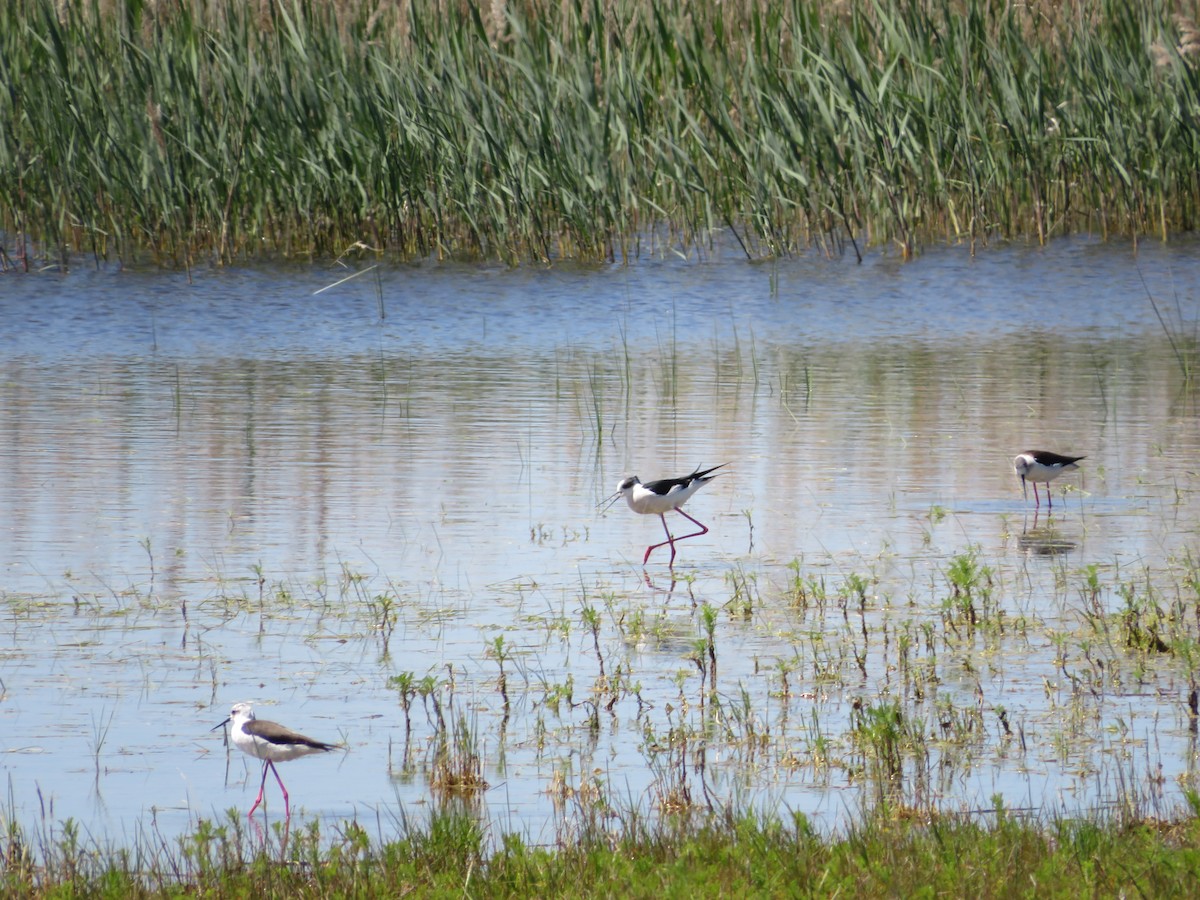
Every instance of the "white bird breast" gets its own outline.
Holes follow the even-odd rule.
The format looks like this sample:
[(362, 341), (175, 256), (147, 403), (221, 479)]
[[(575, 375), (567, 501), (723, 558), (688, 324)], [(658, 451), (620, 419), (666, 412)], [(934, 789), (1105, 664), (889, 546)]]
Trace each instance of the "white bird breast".
[(681, 506), (703, 482), (696, 481), (685, 488), (678, 487), (672, 488), (666, 495), (661, 495), (647, 489), (640, 483), (634, 486), (629, 496), (629, 505), (636, 512), (644, 514), (661, 514)]

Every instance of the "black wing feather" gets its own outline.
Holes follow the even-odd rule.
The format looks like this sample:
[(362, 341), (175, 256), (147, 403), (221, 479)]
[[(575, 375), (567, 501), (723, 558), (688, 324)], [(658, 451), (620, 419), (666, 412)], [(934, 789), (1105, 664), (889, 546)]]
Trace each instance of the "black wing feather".
[(1048, 451), (1035, 450), (1031, 452), (1034, 458), (1039, 464), (1049, 466), (1065, 466), (1077, 462), (1086, 458), (1086, 456), (1067, 456)]
[(295, 732), (277, 723), (265, 720), (254, 719), (245, 723), (243, 728), (245, 732), (275, 745), (302, 745), (321, 750), (331, 750), (336, 749), (336, 745), (325, 743)]
[(645, 489), (664, 497), (675, 487), (686, 487), (696, 480), (709, 480), (704, 477), (728, 464), (726, 463), (703, 470), (698, 469), (689, 475), (676, 478), (662, 479), (643, 484)]

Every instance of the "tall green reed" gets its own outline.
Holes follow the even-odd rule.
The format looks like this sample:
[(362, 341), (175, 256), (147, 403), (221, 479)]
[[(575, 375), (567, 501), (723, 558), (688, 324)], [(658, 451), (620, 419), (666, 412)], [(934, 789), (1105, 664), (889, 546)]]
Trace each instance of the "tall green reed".
[(11, 259), (80, 252), (181, 264), (264, 255), (333, 256), (357, 240), (400, 256), (467, 255), (506, 260), (621, 259), (665, 248), (702, 253), (723, 233), (748, 256), (787, 254), (815, 244), (828, 254), (892, 244), (907, 256), (934, 239), (981, 244), (996, 238), (1029, 237), (1041, 241), (1078, 230), (1163, 236), (1196, 227), (1200, 157), (1197, 11), (1168, 1), (1075, 0), (1047, 9), (979, 0), (844, 4), (743, 0), (715, 5), (629, 0), (525, 0), (503, 4), (417, 0), (392, 6), (288, 0), (216, 5), (183, 0), (155, 4), (5, 0), (0, 7), (0, 249)]

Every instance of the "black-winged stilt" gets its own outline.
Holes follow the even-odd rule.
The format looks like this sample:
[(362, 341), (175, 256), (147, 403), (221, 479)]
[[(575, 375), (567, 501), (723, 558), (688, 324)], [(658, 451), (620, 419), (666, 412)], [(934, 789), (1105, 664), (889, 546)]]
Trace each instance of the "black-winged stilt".
[(1078, 469), (1077, 462), (1087, 457), (1081, 456), (1073, 457), (1042, 450), (1031, 450), (1023, 452), (1014, 458), (1014, 469), (1022, 481), (1023, 494), (1027, 500), (1026, 482), (1032, 483), (1034, 487), (1036, 508), (1041, 506), (1037, 488), (1038, 483), (1046, 484), (1048, 506), (1052, 508), (1052, 502), (1049, 484), (1064, 472)]
[(275, 722), (257, 719), (250, 703), (240, 702), (233, 705), (229, 717), (211, 730), (232, 723), (231, 736), (236, 747), (248, 755), (265, 761), (258, 795), (248, 814), (250, 818), (263, 799), (266, 777), (268, 769), (274, 773), (283, 794), (286, 818), (290, 818), (289, 795), (273, 763), (291, 760), (311, 754), (339, 749), (338, 745), (318, 741), (293, 731)]
[[(676, 553), (675, 542), (708, 533), (708, 527), (683, 511), (681, 507), (699, 488), (716, 477), (709, 474), (728, 464), (722, 464), (705, 470), (697, 470), (687, 476), (657, 480), (643, 484), (637, 476), (626, 477), (618, 485), (616, 493), (609, 499), (609, 505), (623, 495), (633, 512), (646, 515), (658, 515), (663, 523), (667, 540), (648, 547), (644, 556), (643, 565), (647, 562), (653, 550), (670, 544), (671, 554), (669, 566), (673, 566)], [(665, 520), (665, 513), (674, 510), (700, 527), (700, 531), (677, 537), (672, 536)]]

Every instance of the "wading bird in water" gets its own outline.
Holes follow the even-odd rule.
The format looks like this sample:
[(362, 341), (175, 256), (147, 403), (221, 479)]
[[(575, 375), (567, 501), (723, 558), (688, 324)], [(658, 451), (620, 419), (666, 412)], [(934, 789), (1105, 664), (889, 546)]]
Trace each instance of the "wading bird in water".
[(1072, 457), (1041, 450), (1031, 450), (1023, 452), (1014, 458), (1014, 468), (1021, 480), (1025, 499), (1027, 500), (1026, 482), (1033, 483), (1035, 495), (1035, 508), (1040, 508), (1040, 499), (1037, 488), (1038, 483), (1045, 483), (1048, 502), (1048, 507), (1053, 508), (1049, 484), (1064, 472), (1078, 470), (1077, 462), (1087, 457), (1082, 456)]
[(283, 794), (286, 817), (290, 819), (289, 795), (273, 763), (287, 761), (311, 754), (339, 749), (338, 745), (321, 742), (293, 731), (275, 722), (257, 719), (250, 703), (240, 702), (233, 705), (230, 716), (211, 730), (215, 730), (232, 722), (231, 737), (236, 747), (248, 755), (264, 761), (259, 793), (247, 816), (252, 817), (263, 798), (268, 769), (274, 773)]
[[(662, 521), (667, 540), (648, 547), (644, 556), (643, 565), (647, 562), (653, 550), (668, 545), (672, 548), (669, 567), (673, 567), (676, 551), (675, 542), (706, 534), (709, 528), (682, 510), (682, 505), (702, 486), (717, 476), (709, 474), (728, 464), (722, 464), (702, 471), (698, 469), (689, 475), (677, 478), (662, 479), (643, 484), (636, 475), (624, 478), (618, 485), (616, 493), (607, 501), (609, 506), (623, 495), (632, 511), (646, 515), (658, 515)], [(673, 510), (700, 527), (700, 531), (676, 537), (672, 536), (665, 518), (665, 513)]]

